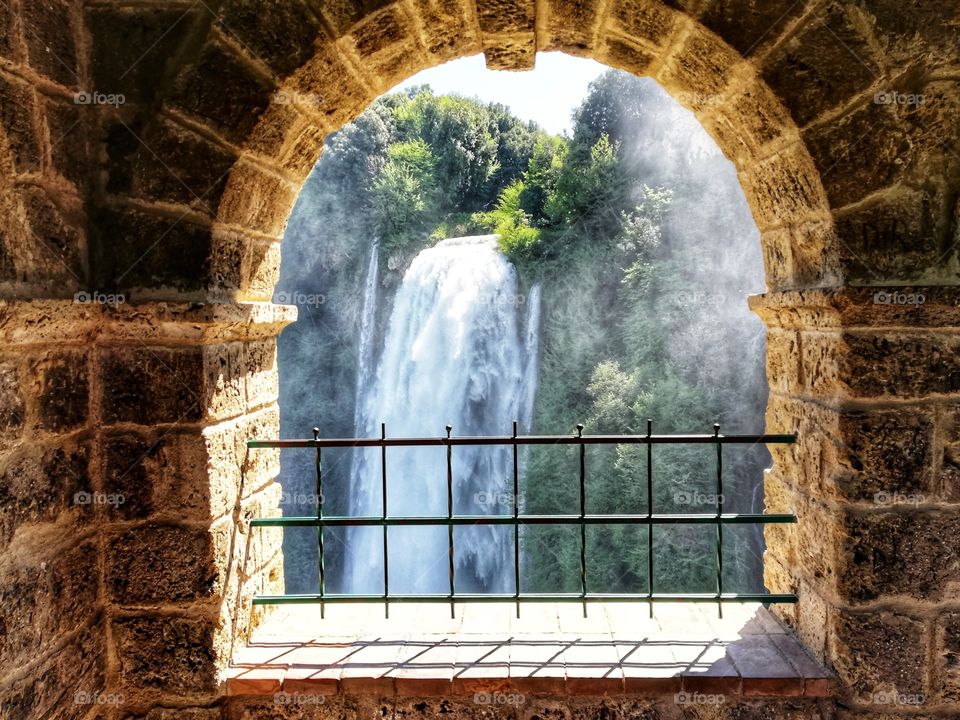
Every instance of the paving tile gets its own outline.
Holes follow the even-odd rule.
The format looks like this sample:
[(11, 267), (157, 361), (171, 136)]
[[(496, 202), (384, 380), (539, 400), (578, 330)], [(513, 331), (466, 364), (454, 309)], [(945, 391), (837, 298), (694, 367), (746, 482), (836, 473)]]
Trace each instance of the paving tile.
[(246, 695), (272, 695), (281, 691), (282, 681), (285, 671), (281, 669), (259, 668), (231, 668), (228, 673), (226, 684), (227, 688), (227, 695), (231, 696)]
[(696, 660), (688, 665), (686, 669), (681, 673), (683, 691), (711, 695), (738, 695), (741, 690), (741, 677), (729, 653), (728, 647), (724, 643), (716, 642), (706, 646)]
[(746, 696), (786, 696), (801, 695), (803, 691), (803, 679), (778, 649), (768, 635), (749, 635), (728, 645), (728, 652), (742, 678), (742, 693)]

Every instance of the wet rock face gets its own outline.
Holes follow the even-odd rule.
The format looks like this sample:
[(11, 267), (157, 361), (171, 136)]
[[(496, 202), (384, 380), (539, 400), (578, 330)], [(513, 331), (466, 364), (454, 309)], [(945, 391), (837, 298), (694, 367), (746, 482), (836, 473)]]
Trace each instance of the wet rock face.
[[(918, 710), (874, 699), (924, 694), (926, 710), (942, 716), (960, 699), (956, 559), (960, 461), (959, 295), (960, 191), (960, 7), (952, 0), (793, 3), (788, 0), (543, 0), (284, 0), (228, 0), (219, 3), (17, 0), (0, 3), (0, 559), (0, 717), (91, 717), (91, 700), (111, 692), (107, 715), (147, 719), (275, 716), (280, 710), (224, 704), (217, 675), (257, 621), (251, 596), (283, 587), (278, 536), (248, 529), (249, 518), (276, 511), (278, 455), (246, 451), (247, 438), (277, 436), (275, 338), (293, 315), (268, 305), (278, 276), (283, 225), (326, 136), (357, 115), (376, 96), (424, 67), (482, 51), (493, 69), (531, 68), (537, 51), (560, 50), (654, 77), (697, 115), (736, 166), (761, 234), (770, 293), (753, 305), (769, 326), (770, 431), (800, 433), (797, 445), (777, 449), (766, 492), (770, 508), (800, 515), (799, 524), (768, 529), (767, 582), (770, 591), (799, 592), (800, 604), (780, 610), (814, 652), (837, 670), (844, 692), (843, 717), (901, 716)], [(493, 716), (472, 706), (432, 700), (397, 703), (361, 698), (310, 710), (317, 717)], [(593, 699), (575, 707), (544, 701), (513, 713), (521, 718), (678, 718), (676, 707)], [(758, 703), (726, 709), (725, 718), (821, 717), (813, 706)]]

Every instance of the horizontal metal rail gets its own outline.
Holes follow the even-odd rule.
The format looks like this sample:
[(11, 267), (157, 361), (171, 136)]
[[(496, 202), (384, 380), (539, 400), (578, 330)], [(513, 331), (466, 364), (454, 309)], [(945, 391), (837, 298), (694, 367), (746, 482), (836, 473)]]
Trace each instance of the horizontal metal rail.
[[(791, 603), (796, 601), (796, 596), (789, 594), (741, 593), (725, 593), (719, 596), (715, 593), (658, 594), (640, 593), (633, 594), (597, 593), (587, 593), (586, 600), (593, 602), (732, 602)], [(584, 596), (580, 593), (522, 593), (518, 596), (513, 593), (496, 593), (470, 594), (462, 593), (451, 596), (447, 594), (426, 594), (390, 595), (389, 603), (440, 603), (459, 602), (482, 603), (524, 602), (583, 602)], [(327, 594), (323, 595), (313, 594), (259, 596), (254, 599), (253, 605), (294, 604), (314, 604), (322, 602), (357, 603), (384, 603), (383, 594)]]
[(281, 449), (296, 448), (423, 447), (517, 445), (603, 445), (636, 444), (642, 445), (701, 444), (717, 445), (736, 444), (793, 444), (798, 437), (794, 434), (747, 435), (691, 435), (560, 435), (428, 437), (303, 439), (273, 440), (248, 440), (247, 447), (253, 449), (277, 448)]
[[(791, 444), (797, 440), (794, 434), (721, 435), (717, 424), (712, 434), (654, 435), (648, 419), (646, 435), (582, 435), (583, 425), (578, 425), (576, 435), (519, 435), (514, 421), (512, 435), (453, 437), (451, 425), (446, 427), (446, 437), (388, 437), (382, 423), (380, 438), (321, 438), (316, 427), (312, 439), (272, 440), (249, 440), (249, 449), (314, 449), (316, 456), (316, 513), (312, 516), (255, 518), (250, 524), (255, 527), (313, 527), (317, 529), (320, 593), (258, 596), (252, 601), (257, 605), (319, 603), (323, 618), (325, 603), (383, 603), (388, 617), (390, 603), (450, 603), (452, 615), (455, 603), (514, 602), (518, 615), (521, 602), (581, 602), (586, 616), (588, 602), (648, 602), (651, 614), (655, 602), (717, 602), (721, 618), (723, 602), (795, 603), (798, 598), (794, 594), (738, 593), (723, 591), (723, 529), (725, 525), (794, 523), (798, 519), (792, 514), (723, 513), (723, 445)], [(513, 449), (513, 497), (519, 496), (519, 450), (520, 446), (573, 445), (579, 448), (579, 514), (522, 514), (516, 502), (510, 515), (455, 515), (452, 458), (454, 446), (508, 446)], [(713, 445), (716, 449), (716, 506), (714, 512), (692, 513), (655, 513), (653, 502), (653, 445)], [(661, 525), (714, 525), (716, 529), (716, 591), (711, 593), (655, 593), (653, 527)], [(586, 445), (646, 445), (647, 513), (626, 514), (586, 514)], [(392, 516), (387, 511), (386, 449), (399, 447), (444, 448), (446, 453), (447, 514), (435, 516)], [(598, 593), (587, 590), (586, 530), (587, 526), (636, 525), (647, 526), (647, 593)], [(545, 525), (578, 526), (580, 530), (580, 593), (524, 593), (520, 586), (520, 527)], [(514, 593), (456, 593), (453, 527), (470, 525), (511, 526), (514, 532), (514, 566), (515, 588)], [(323, 516), (322, 450), (332, 448), (380, 448), (383, 513), (375, 516)], [(388, 527), (438, 526), (448, 528), (449, 592), (436, 594), (399, 594), (390, 592)], [(325, 592), (324, 529), (341, 527), (381, 527), (384, 557), (383, 594), (346, 594)]]
[(354, 516), (302, 517), (291, 516), (253, 519), (250, 524), (255, 527), (363, 527), (495, 525), (613, 525), (636, 524), (673, 525), (684, 524), (771, 524), (796, 523), (796, 515), (784, 514), (699, 514), (623, 515), (526, 515), (483, 515), (407, 517)]

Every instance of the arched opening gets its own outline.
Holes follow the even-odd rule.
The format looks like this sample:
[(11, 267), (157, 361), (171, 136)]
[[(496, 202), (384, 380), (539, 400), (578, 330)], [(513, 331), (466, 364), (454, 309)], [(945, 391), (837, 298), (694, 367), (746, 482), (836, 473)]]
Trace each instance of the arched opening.
[[(306, 437), (315, 425), (324, 437), (377, 437), (381, 431), (403, 437), (439, 435), (448, 422), (458, 435), (503, 435), (515, 420), (522, 435), (570, 434), (581, 419), (588, 434), (634, 434), (653, 416), (657, 433), (710, 433), (716, 421), (726, 434), (763, 434), (766, 393), (763, 325), (747, 308), (746, 295), (765, 290), (759, 235), (732, 167), (696, 120), (652, 81), (583, 61), (544, 54), (542, 71), (502, 79), (473, 70), (479, 57), (442, 66), (383, 96), (329, 142), (287, 224), (277, 301), (297, 305), (300, 319), (279, 338), (281, 437)], [(590, 528), (586, 534), (589, 583), (595, 593), (641, 593), (651, 583), (662, 593), (708, 592), (716, 582), (714, 527), (656, 528)], [(385, 577), (379, 528), (328, 529), (320, 562), (314, 528), (284, 528), (286, 594), (316, 594), (322, 563), (325, 593), (379, 594)], [(645, 469), (637, 447), (590, 448), (585, 490), (589, 514), (647, 512)], [(341, 449), (323, 453), (324, 515), (380, 515), (379, 451)], [(512, 533), (505, 528), (455, 529), (457, 592), (514, 592)], [(525, 527), (518, 562), (525, 593), (566, 593), (579, 585), (573, 528)], [(716, 496), (708, 449), (656, 449), (656, 506), (660, 513), (700, 512)], [(455, 452), (453, 502), (458, 516), (513, 512), (495, 500), (511, 496), (509, 455), (482, 449)], [(524, 453), (517, 494), (525, 514), (571, 513), (577, 505), (570, 454), (536, 447)], [(390, 450), (390, 515), (443, 515), (436, 490), (444, 473), (441, 451)], [(392, 592), (442, 592), (448, 544), (437, 527), (432, 534), (390, 529)], [(724, 513), (763, 513), (763, 471), (770, 459), (762, 445), (726, 452)], [(727, 528), (723, 584), (728, 592), (763, 593), (762, 525)], [(283, 515), (302, 518), (317, 513), (313, 455), (289, 450), (282, 459)], [(538, 91), (563, 106), (560, 118), (536, 114), (564, 134), (550, 133), (515, 114), (516, 103)], [(416, 88), (433, 80), (449, 87), (455, 77), (466, 90), (489, 84), (485, 101)], [(491, 232), (500, 232), (499, 256), (465, 252)], [(589, 72), (593, 83), (576, 94), (565, 90), (572, 77)], [(464, 234), (462, 257), (434, 258)], [(646, 569), (649, 542), (657, 544), (656, 571)], [(520, 82), (526, 87), (497, 95), (496, 83)], [(676, 558), (666, 548), (684, 548)]]

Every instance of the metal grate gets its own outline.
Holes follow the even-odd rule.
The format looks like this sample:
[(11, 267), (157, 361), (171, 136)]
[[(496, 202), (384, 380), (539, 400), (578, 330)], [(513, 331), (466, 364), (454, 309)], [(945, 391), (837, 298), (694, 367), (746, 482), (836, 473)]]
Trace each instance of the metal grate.
[[(723, 445), (791, 444), (796, 438), (795, 434), (722, 435), (718, 424), (711, 435), (653, 435), (652, 421), (648, 420), (646, 435), (583, 435), (583, 425), (577, 425), (576, 435), (518, 436), (516, 421), (511, 436), (451, 437), (452, 427), (446, 425), (446, 437), (388, 438), (383, 423), (380, 438), (319, 438), (320, 430), (314, 427), (312, 440), (248, 440), (249, 449), (313, 448), (316, 453), (316, 514), (308, 517), (277, 517), (253, 519), (252, 527), (317, 527), (319, 558), (319, 594), (257, 596), (253, 604), (320, 603), (323, 618), (325, 603), (383, 603), (388, 617), (390, 603), (429, 602), (449, 602), (453, 616), (456, 602), (516, 602), (518, 616), (521, 602), (581, 602), (586, 617), (588, 601), (649, 601), (651, 617), (654, 602), (717, 602), (720, 616), (724, 602), (794, 603), (798, 600), (795, 594), (777, 594), (725, 592), (723, 584), (723, 528), (730, 524), (765, 524), (797, 522), (794, 514), (740, 514), (723, 512)], [(515, 501), (512, 515), (454, 515), (453, 510), (453, 482), (452, 459), (454, 446), (512, 446), (514, 499), (519, 497), (519, 447), (537, 445), (575, 445), (579, 447), (579, 510), (578, 514), (550, 515), (521, 514)], [(675, 514), (655, 513), (653, 505), (653, 445), (707, 444), (716, 446), (716, 507), (714, 512)], [(653, 529), (655, 525), (687, 525), (704, 524), (716, 526), (716, 591), (712, 593), (655, 593)], [(586, 452), (587, 445), (618, 445), (622, 444), (646, 445), (647, 512), (639, 514), (586, 514)], [(446, 447), (447, 512), (446, 516), (394, 517), (387, 513), (387, 447)], [(648, 553), (647, 576), (648, 592), (619, 594), (588, 591), (587, 582), (586, 527), (591, 525), (642, 525), (647, 527)], [(505, 525), (514, 527), (514, 593), (467, 594), (455, 592), (454, 527), (466, 525)], [(520, 526), (569, 525), (580, 527), (580, 593), (525, 593), (520, 591)], [(391, 594), (389, 582), (388, 527), (443, 526), (448, 528), (449, 592), (445, 594)], [(371, 448), (381, 449), (381, 471), (382, 513), (377, 516), (323, 516), (322, 450), (326, 448)], [(324, 528), (361, 526), (383, 528), (383, 594), (331, 594), (325, 591), (324, 552)]]

